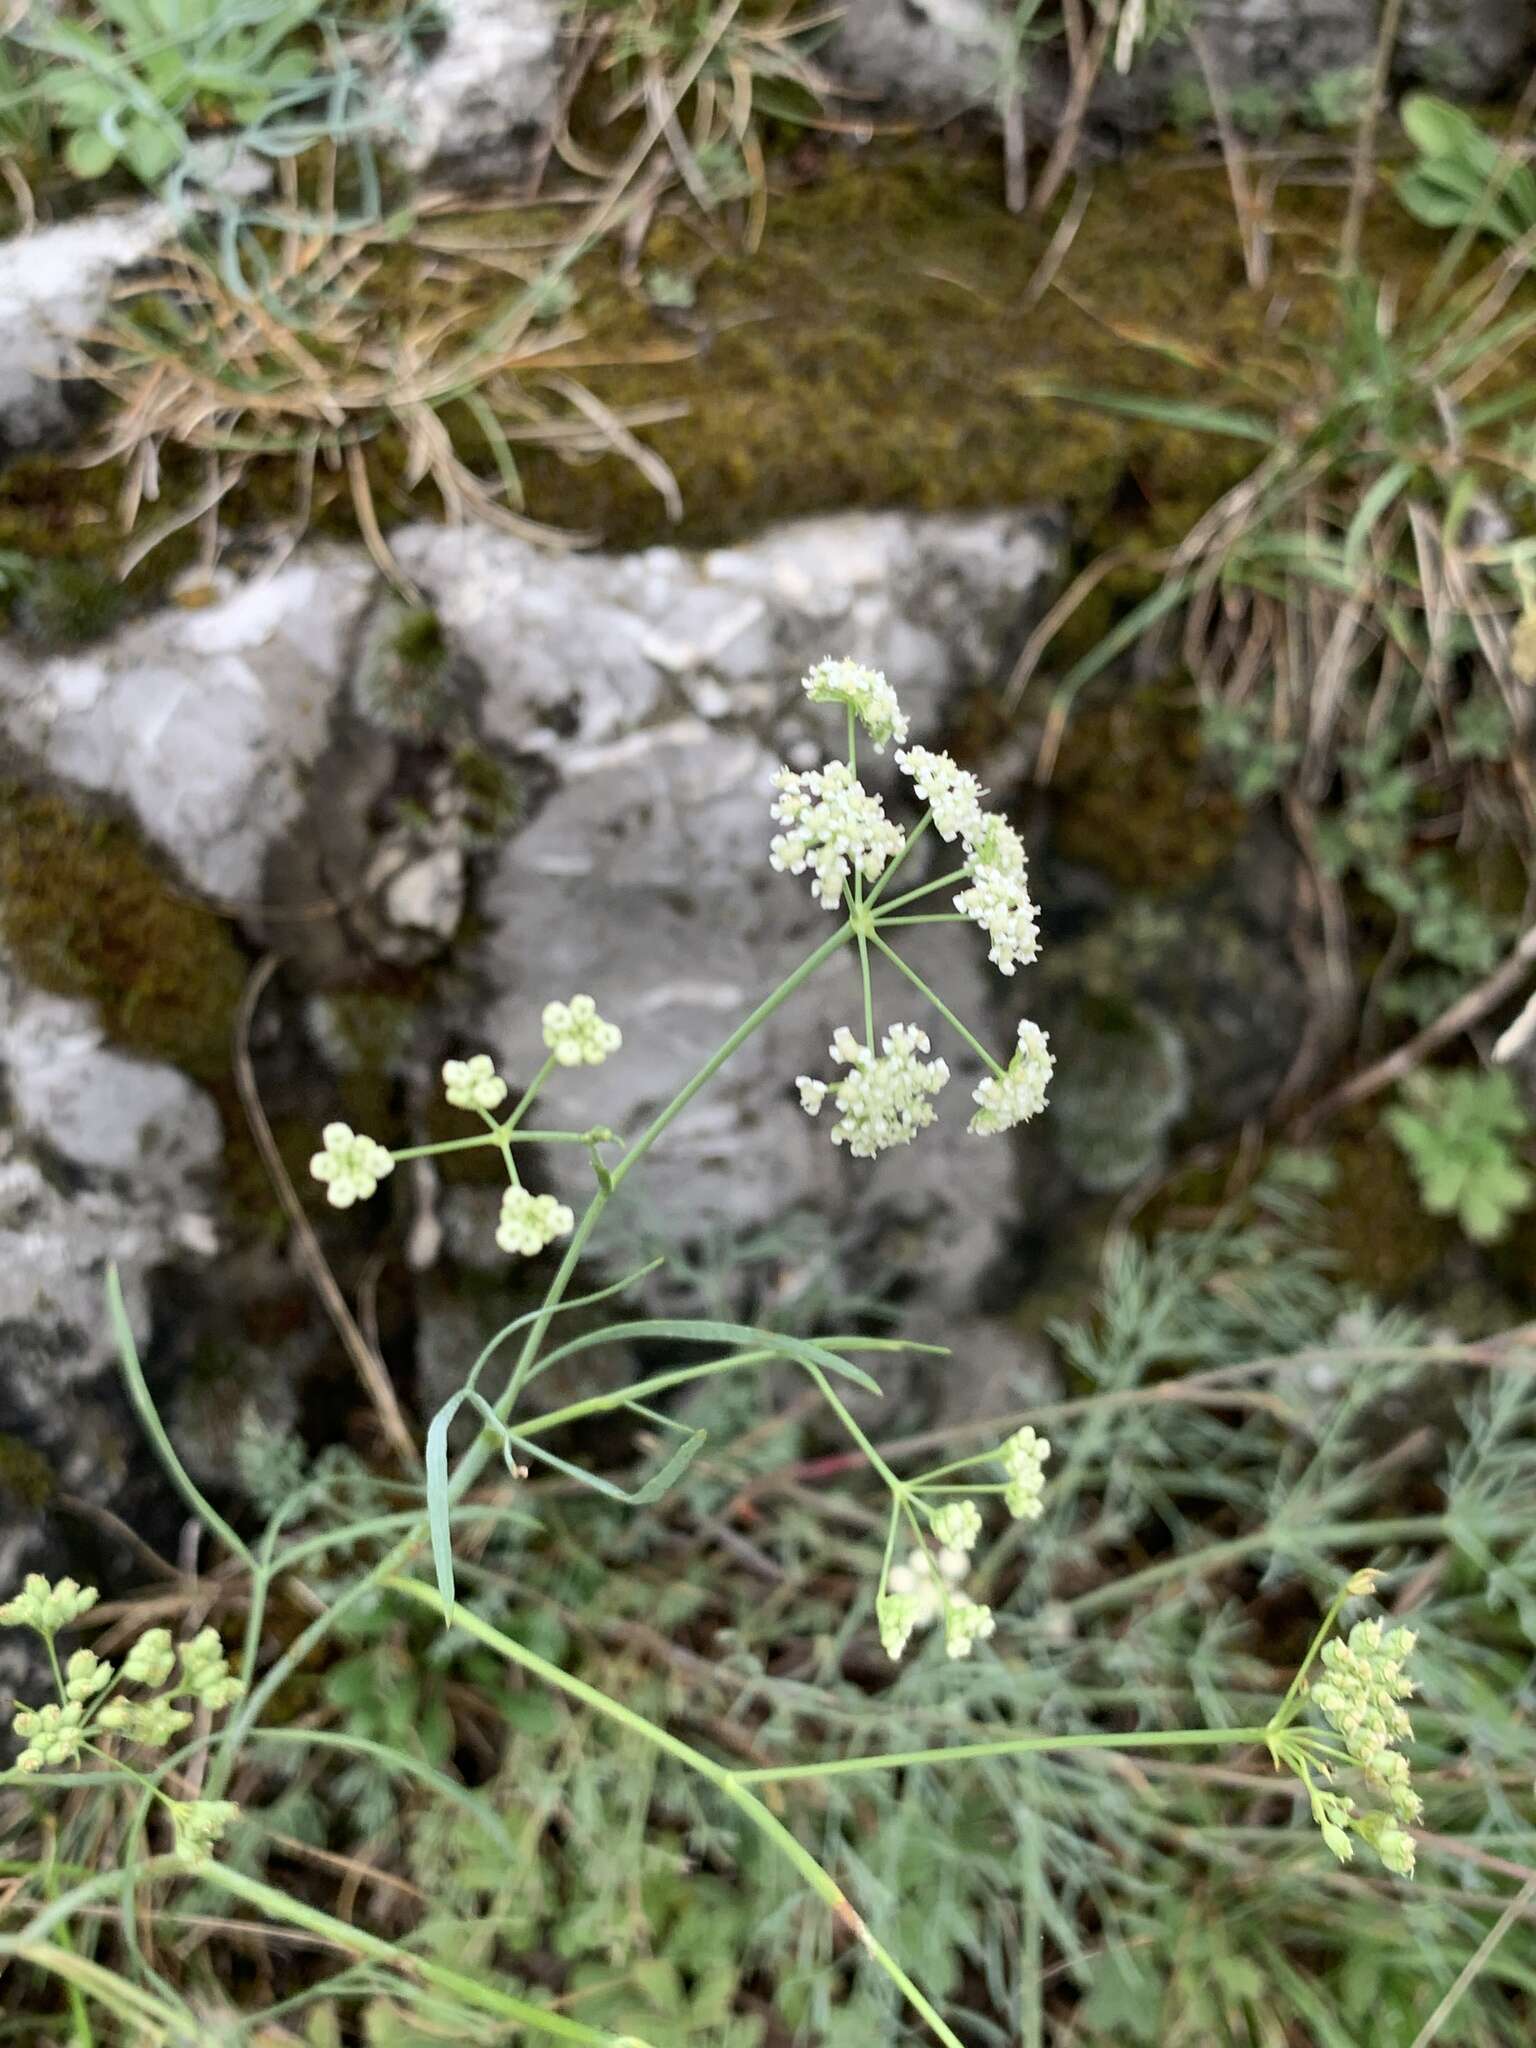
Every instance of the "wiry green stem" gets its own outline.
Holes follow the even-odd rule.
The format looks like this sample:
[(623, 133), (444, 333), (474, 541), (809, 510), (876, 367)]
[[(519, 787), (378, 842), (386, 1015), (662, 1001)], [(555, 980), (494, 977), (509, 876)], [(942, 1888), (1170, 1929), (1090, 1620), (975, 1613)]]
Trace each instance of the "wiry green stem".
[(608, 1695), (544, 1659), (459, 1605), (446, 1606), (435, 1589), (415, 1580), (390, 1577), (384, 1581), (387, 1588), (419, 1602), (548, 1685), (566, 1694), (668, 1755), (714, 1786), (788, 1861), (815, 1896), (827, 1905), (839, 1925), (856, 1937), (874, 1962), (895, 1984), (945, 2048), (964, 2048), (942, 2017), (868, 1927), (831, 1876), (761, 1800), (747, 1790), (743, 1774), (732, 1771)]

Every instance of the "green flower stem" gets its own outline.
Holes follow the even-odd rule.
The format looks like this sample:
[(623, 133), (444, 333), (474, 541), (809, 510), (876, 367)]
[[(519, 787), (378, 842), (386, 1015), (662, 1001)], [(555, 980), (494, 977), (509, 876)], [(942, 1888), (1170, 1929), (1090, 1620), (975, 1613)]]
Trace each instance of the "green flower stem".
[[(193, 1865), (176, 1855), (151, 1858), (132, 1872), (136, 1888), (154, 1880), (195, 1878), (247, 1903), (272, 1920), (308, 1931), (336, 1948), (427, 1983), (473, 2007), (555, 2038), (587, 2044), (587, 2048), (646, 2048), (632, 2036), (617, 2036), (516, 1998), (479, 1979), (464, 1974), (332, 1916), (294, 1896), (213, 1860)], [(36, 1951), (54, 1929), (65, 1924), (77, 1909), (117, 1890), (122, 1874), (114, 1868), (74, 1888), (35, 1916), (14, 1943), (0, 1943), (0, 1953)], [(123, 1996), (145, 1996), (114, 1975), (111, 1980)]]
[(1063, 1753), (1072, 1751), (1170, 1747), (1245, 1747), (1267, 1742), (1268, 1730), (1261, 1728), (1029, 1736), (864, 1757), (837, 1759), (802, 1765), (759, 1767), (729, 1773), (739, 1783), (787, 1782), (856, 1774), (862, 1772), (941, 1764), (1014, 1755)]
[(818, 1366), (807, 1362), (807, 1370), (826, 1401), (896, 1499), (904, 1499), (908, 1488), (894, 1474)]
[(860, 929), (857, 938), (863, 995), (865, 1030), (865, 1044), (873, 1049), (875, 1040), (873, 996), (868, 954), (868, 943), (865, 933)]
[(925, 812), (923, 817), (907, 837), (903, 846), (876, 883), (866, 901), (865, 909), (871, 909), (880, 898), (892, 879), (920, 841), (931, 824), (932, 816), (931, 810)]
[[(969, 879), (968, 871), (962, 868), (912, 890), (884, 905), (880, 912), (879, 923), (890, 921), (892, 913), (915, 901)], [(886, 880), (893, 870), (888, 870)]]
[[(286, 1573), (310, 1557), (340, 1547), (348, 1548), (381, 1536), (395, 1536), (417, 1527), (421, 1520), (420, 1509), (409, 1508), (332, 1529), (302, 1540), (280, 1554), (272, 1565), (274, 1574)], [(530, 1518), (503, 1503), (484, 1502), (459, 1505), (450, 1511), (452, 1521), (466, 1526), (489, 1521), (506, 1521), (520, 1523), (526, 1527), (536, 1526)], [(528, 1434), (535, 1426), (531, 1423), (524, 1427)]]
[(393, 1150), (390, 1156), (397, 1163), (494, 1145), (498, 1147), (520, 1144), (543, 1144), (587, 1145), (615, 1141), (615, 1135), (605, 1127), (596, 1127), (586, 1132), (527, 1130), (513, 1131), (503, 1125), (468, 1138)]
[(900, 1990), (946, 2048), (964, 2048), (957, 2036), (868, 1928), (829, 1873), (759, 1799), (744, 1789), (743, 1775), (720, 1764), (616, 1700), (546, 1660), (457, 1604), (447, 1606), (435, 1589), (420, 1581), (390, 1577), (383, 1582), (388, 1589), (410, 1597), (550, 1686), (567, 1694), (671, 1757), (715, 1787), (787, 1859), (812, 1892), (828, 1906), (838, 1923), (857, 1937), (869, 1955)]
[(926, 999), (958, 1035), (982, 1060), (994, 1076), (1000, 1079), (1006, 1077), (1004, 1069), (918, 974), (889, 946), (884, 942), (877, 931), (872, 936), (873, 942)]
[(1332, 1633), (1345, 1604), (1352, 1597), (1347, 1583), (1334, 1597), (1272, 1720), (1272, 1727), (1277, 1731), (1284, 1728), (1299, 1709), (1301, 1692), (1311, 1666)]
[(509, 1134), (519, 1126), (522, 1118), (556, 1065), (556, 1055), (550, 1052), (535, 1076), (502, 1125), (503, 1131)]
[(852, 925), (845, 923), (800, 964), (748, 1017), (635, 1141), (612, 1172), (616, 1188), (668, 1127), (744, 1043), (794, 994), (819, 968), (853, 937)]
[(879, 921), (882, 928), (893, 927), (931, 926), (958, 923), (967, 923), (971, 921), (958, 913), (919, 914), (904, 916), (884, 916)]
[(531, 1437), (565, 1425), (570, 1422), (627, 1405), (679, 1385), (742, 1367), (763, 1364), (785, 1355), (774, 1348), (763, 1348), (685, 1368), (676, 1368), (629, 1386), (579, 1400), (564, 1407), (520, 1422), (518, 1434)]

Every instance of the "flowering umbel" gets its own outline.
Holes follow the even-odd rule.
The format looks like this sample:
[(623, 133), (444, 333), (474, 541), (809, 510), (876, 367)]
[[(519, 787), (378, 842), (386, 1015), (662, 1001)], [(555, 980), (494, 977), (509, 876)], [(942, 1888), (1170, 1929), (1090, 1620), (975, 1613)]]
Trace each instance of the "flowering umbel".
[[(173, 1703), (182, 1698), (215, 1714), (232, 1704), (244, 1687), (230, 1671), (220, 1638), (211, 1626), (177, 1648), (165, 1628), (150, 1629), (130, 1647), (119, 1668), (87, 1648), (75, 1649), (61, 1665), (52, 1644), (58, 1631), (81, 1618), (97, 1601), (97, 1591), (67, 1578), (53, 1585), (35, 1573), (26, 1579), (21, 1593), (0, 1608), (0, 1624), (33, 1628), (47, 1643), (59, 1698), (36, 1707), (17, 1703), (11, 1724), (23, 1743), (14, 1770), (28, 1776), (75, 1766), (86, 1752), (110, 1768), (116, 1760), (102, 1738), (116, 1737), (138, 1747), (163, 1748), (192, 1723), (192, 1712)], [(122, 1687), (137, 1688), (151, 1697), (128, 1698)]]
[(815, 703), (839, 703), (852, 710), (879, 753), (891, 738), (903, 743), (908, 733), (908, 721), (901, 710), (894, 690), (882, 672), (850, 660), (827, 657), (813, 667), (804, 679), (803, 688), (808, 698)]
[(969, 1566), (965, 1551), (942, 1547), (934, 1558), (923, 1548), (913, 1548), (906, 1562), (892, 1566), (886, 1576), (885, 1588), (877, 1600), (877, 1619), (883, 1648), (893, 1661), (898, 1661), (915, 1631), (943, 1621), (946, 1653), (952, 1659), (968, 1657), (977, 1642), (992, 1635), (996, 1623), (990, 1609), (961, 1591), (958, 1583)]
[(785, 767), (775, 772), (773, 786), (779, 795), (769, 814), (786, 829), (770, 841), (770, 864), (774, 870), (799, 875), (809, 870), (813, 875), (813, 893), (825, 909), (837, 907), (845, 884), (855, 872), (872, 884), (904, 846), (904, 834), (885, 817), (882, 799), (868, 792), (846, 763), (833, 761), (821, 769), (796, 773)]
[[(1346, 1640), (1336, 1638), (1325, 1644), (1320, 1656), (1326, 1674), (1311, 1687), (1311, 1700), (1342, 1739), (1349, 1758), (1358, 1766), (1367, 1784), (1385, 1798), (1391, 1813), (1356, 1813), (1352, 1800), (1339, 1802), (1349, 1808), (1346, 1823), (1370, 1843), (1387, 1867), (1404, 1876), (1413, 1874), (1415, 1845), (1405, 1829), (1419, 1818), (1423, 1805), (1411, 1785), (1407, 1756), (1395, 1745), (1412, 1740), (1411, 1722), (1401, 1703), (1417, 1690), (1403, 1668), (1417, 1643), (1415, 1634), (1402, 1626), (1385, 1632), (1381, 1621), (1375, 1618), (1356, 1623)], [(1329, 1846), (1339, 1855), (1339, 1842), (1330, 1839)]]
[(802, 1107), (817, 1116), (829, 1091), (840, 1114), (830, 1133), (834, 1144), (846, 1143), (853, 1158), (870, 1158), (887, 1149), (909, 1144), (919, 1131), (934, 1121), (933, 1098), (950, 1079), (946, 1062), (919, 1058), (930, 1051), (929, 1036), (914, 1024), (896, 1024), (883, 1036), (880, 1054), (855, 1040), (847, 1026), (838, 1027), (828, 1052), (850, 1070), (835, 1084), (800, 1075), (797, 1081)]
[(1051, 1443), (1026, 1424), (1006, 1440), (997, 1454), (1004, 1469), (1006, 1484), (1004, 1499), (1009, 1512), (1015, 1519), (1037, 1520), (1043, 1512), (1043, 1468), (1051, 1453)]
[(1046, 1105), (1047, 1091), (1054, 1067), (1047, 1034), (1027, 1018), (1018, 1024), (1018, 1043), (1009, 1065), (1002, 1077), (986, 1075), (972, 1093), (977, 1109), (968, 1127), (973, 1135), (990, 1135), (1005, 1132), (1036, 1115)]

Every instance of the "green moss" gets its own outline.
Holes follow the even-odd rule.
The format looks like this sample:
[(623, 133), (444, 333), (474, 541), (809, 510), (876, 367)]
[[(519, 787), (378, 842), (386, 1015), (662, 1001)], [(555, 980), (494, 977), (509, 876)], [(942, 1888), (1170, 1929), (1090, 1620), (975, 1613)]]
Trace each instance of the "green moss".
[(56, 1481), (52, 1468), (40, 1454), (18, 1437), (0, 1432), (0, 1501), (9, 1500), (24, 1510), (35, 1513), (46, 1505), (55, 1491)]
[(40, 563), (13, 607), (12, 622), (36, 647), (49, 652), (79, 647), (107, 634), (120, 620), (127, 600), (121, 584), (104, 563), (87, 559), (79, 561), (56, 559)]
[[(825, 151), (813, 177), (780, 165), (760, 249), (714, 257), (698, 276), (698, 302), (681, 328), (621, 278), (619, 251), (599, 247), (577, 271), (585, 339), (538, 362), (568, 370), (609, 405), (681, 403), (687, 415), (640, 430), (679, 478), (685, 515), (674, 528), (651, 484), (621, 456), (567, 463), (553, 449), (518, 448), (529, 513), (624, 548), (676, 537), (698, 546), (725, 543), (786, 517), (865, 506), (930, 510), (1065, 501), (1086, 546), (1173, 540), (1255, 461), (1256, 448), (1030, 395), (1042, 379), (1206, 399), (1275, 389), (1274, 364), (1291, 341), (1327, 329), (1335, 301), (1326, 273), (1345, 198), (1324, 186), (1281, 188), (1270, 286), (1248, 289), (1221, 166), (1161, 147), (1098, 174), (1092, 201), (1051, 289), (1032, 304), (1030, 292), (1056, 224), (1017, 220), (1004, 211), (996, 152), (927, 139)], [(433, 249), (381, 248), (369, 292), (381, 324), (408, 304), (423, 322), (482, 295), (487, 319), (506, 297), (502, 271), (439, 257), (442, 247), (525, 243), (538, 230), (537, 210), (511, 208), (433, 220)], [(121, 473), (34, 458), (0, 473), (0, 545), (116, 560)], [(1366, 262), (1408, 293), (1444, 245), (1383, 196), (1367, 221)], [(228, 530), (293, 519), (302, 499), (294, 462), (255, 458), (220, 512)], [(406, 490), (407, 452), (400, 432), (375, 420), (365, 459), (381, 524), (436, 513), (431, 484)], [(662, 219), (647, 242), (647, 262), (696, 275), (701, 245), (686, 222)], [(309, 518), (317, 531), (356, 533), (345, 477), (319, 468)], [(167, 448), (155, 521), (202, 488), (201, 466)], [(158, 585), (196, 554), (191, 527), (156, 550), (127, 586)], [(482, 430), (462, 407), (444, 415), (466, 460), (493, 474)], [(1073, 627), (1086, 635), (1147, 578), (1129, 571)]]
[(244, 982), (244, 964), (226, 926), (215, 914), (178, 889), (130, 826), (115, 817), (91, 814), (60, 793), (11, 784), (0, 789), (7, 830), (0, 838), (0, 929), (24, 977), (42, 989), (92, 1002), (110, 1039), (130, 1051), (171, 1062), (201, 1080), (227, 1075), (231, 1024)]
[(1412, 1176), (1398, 1146), (1378, 1122), (1360, 1120), (1342, 1134), (1327, 1150), (1337, 1172), (1337, 1182), (1325, 1201), (1329, 1245), (1341, 1256), (1341, 1275), (1385, 1302), (1401, 1301), (1432, 1274), (1459, 1240), (1454, 1224), (1425, 1213)]
[(1190, 887), (1228, 861), (1247, 824), (1243, 807), (1206, 771), (1196, 716), (1165, 689), (1147, 690), (1076, 714), (1068, 728), (1053, 775), (1055, 848), (1067, 859), (1100, 869), (1123, 887), (1142, 891)]
[(361, 711), (380, 725), (406, 739), (425, 740), (439, 733), (452, 717), (454, 705), (449, 679), (449, 650), (437, 615), (429, 608), (388, 598), (375, 609), (364, 628), (355, 671), (355, 695)]
[[(124, 466), (116, 462), (84, 467), (71, 455), (43, 452), (17, 457), (0, 465), (0, 550), (17, 550), (39, 565), (67, 565), (74, 571), (88, 570), (117, 584), (124, 607), (150, 602), (162, 594), (168, 582), (196, 559), (198, 540), (195, 526), (174, 533), (119, 579), (126, 534), (121, 518)], [(201, 464), (172, 448), (162, 455), (159, 501), (142, 509), (140, 532), (161, 521), (203, 488)]]

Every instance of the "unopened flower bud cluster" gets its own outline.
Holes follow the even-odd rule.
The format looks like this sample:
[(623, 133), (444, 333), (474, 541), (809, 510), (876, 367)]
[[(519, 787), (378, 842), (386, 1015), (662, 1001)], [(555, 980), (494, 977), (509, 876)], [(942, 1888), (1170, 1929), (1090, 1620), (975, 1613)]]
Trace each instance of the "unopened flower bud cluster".
[[(99, 1748), (99, 1738), (114, 1736), (140, 1748), (164, 1748), (193, 1722), (193, 1707), (221, 1713), (239, 1697), (244, 1688), (231, 1672), (217, 1631), (210, 1627), (177, 1646), (166, 1628), (152, 1628), (136, 1641), (118, 1667), (82, 1647), (57, 1666), (63, 1698), (37, 1707), (18, 1705), (13, 1714), (13, 1730), (24, 1742), (13, 1769), (25, 1776), (74, 1767), (88, 1749), (110, 1765), (112, 1756)], [(87, 1613), (97, 1600), (97, 1591), (66, 1578), (53, 1585), (35, 1573), (27, 1578), (20, 1594), (0, 1607), (0, 1625), (30, 1627), (51, 1646), (57, 1634)], [(177, 1852), (190, 1860), (203, 1860), (239, 1810), (230, 1802), (164, 1800), (171, 1812)], [(151, 1697), (129, 1698), (119, 1688), (134, 1687)]]
[(1051, 1453), (1051, 1443), (1027, 1424), (1007, 1439), (998, 1454), (1007, 1482), (1004, 1495), (1005, 1505), (1014, 1519), (1037, 1520), (1043, 1512), (1043, 1468)]
[[(323, 1150), (311, 1159), (311, 1174), (324, 1185), (331, 1205), (344, 1209), (373, 1194), (396, 1160), (383, 1145), (339, 1122), (324, 1127)], [(545, 1005), (541, 1019), (542, 1038), (554, 1064), (567, 1068), (600, 1065), (623, 1045), (621, 1029), (601, 1017), (592, 996), (582, 993)], [(532, 1257), (573, 1230), (572, 1210), (551, 1196), (529, 1193), (514, 1179), (503, 1198), (496, 1237), (498, 1247), (509, 1253)], [(509, 1090), (489, 1052), (444, 1062), (441, 1075), (449, 1106), (491, 1118), (506, 1100)], [(507, 1138), (517, 1122), (516, 1116), (489, 1132), (486, 1142), (499, 1142), (511, 1161)]]
[(1412, 1724), (1401, 1702), (1413, 1696), (1416, 1687), (1403, 1668), (1417, 1643), (1413, 1631), (1400, 1627), (1385, 1632), (1379, 1619), (1357, 1622), (1346, 1639), (1329, 1641), (1320, 1655), (1326, 1674), (1312, 1686), (1311, 1700), (1342, 1739), (1348, 1753), (1375, 1789), (1384, 1795), (1397, 1822), (1410, 1826), (1422, 1813), (1422, 1803), (1411, 1787), (1408, 1760), (1397, 1744), (1412, 1741)]

